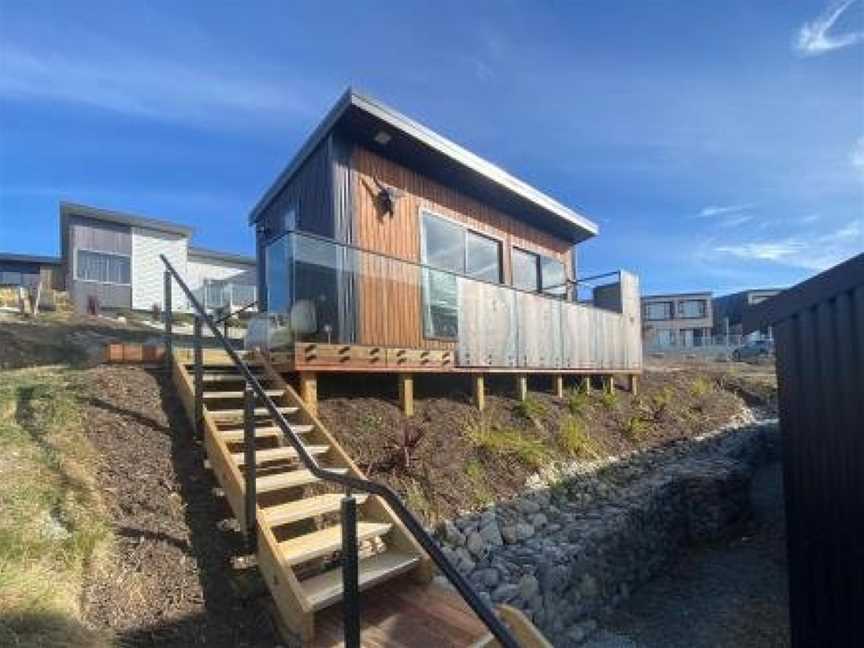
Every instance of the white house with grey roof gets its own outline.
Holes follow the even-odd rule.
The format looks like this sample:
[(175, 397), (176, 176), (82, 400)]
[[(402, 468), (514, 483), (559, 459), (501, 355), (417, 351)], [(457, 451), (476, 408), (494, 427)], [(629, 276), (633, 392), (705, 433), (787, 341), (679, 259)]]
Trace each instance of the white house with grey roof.
[[(63, 202), (60, 206), (61, 253), (66, 277), (66, 287), (77, 310), (86, 310), (90, 301), (97, 300), (100, 308), (142, 310), (150, 310), (156, 305), (164, 309), (163, 296), (164, 267), (159, 256), (164, 255), (188, 282), (195, 295), (210, 309), (221, 307), (238, 308), (256, 300), (256, 266), (254, 258), (189, 246), (194, 229), (184, 225), (71, 203)], [(179, 311), (189, 311), (189, 305), (179, 286), (174, 286), (172, 307)]]

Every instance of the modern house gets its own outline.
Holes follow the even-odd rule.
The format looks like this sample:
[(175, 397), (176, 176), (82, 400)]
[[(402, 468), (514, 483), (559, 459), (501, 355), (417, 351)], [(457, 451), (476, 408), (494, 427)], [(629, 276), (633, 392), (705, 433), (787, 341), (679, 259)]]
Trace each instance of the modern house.
[(647, 346), (664, 347), (688, 347), (703, 346), (709, 342), (713, 325), (711, 292), (697, 292), (643, 296), (641, 300), (643, 325), (642, 329), (643, 341)]
[(296, 346), (287, 350), (287, 369), (375, 368), (477, 371), (483, 369), (587, 373), (639, 373), (642, 363), (638, 278), (623, 271), (594, 282), (593, 304), (576, 303), (576, 284), (592, 285), (579, 277), (574, 246), (598, 234), (598, 226), (588, 218), (404, 115), (379, 102), (348, 89), (251, 212), (249, 220), (256, 230), (260, 296), (267, 310), (287, 313)]
[[(755, 306), (781, 293), (784, 289), (778, 288), (765, 288), (763, 289), (752, 289), (738, 292), (714, 298), (713, 302), (714, 318), (714, 335), (719, 336), (733, 335), (740, 336), (743, 332), (743, 324), (746, 314)], [(762, 338), (771, 338), (771, 328), (766, 326), (763, 330), (750, 333), (750, 339)]]
[[(101, 308), (117, 309), (150, 310), (155, 305), (163, 309), (163, 265), (159, 257), (163, 253), (189, 280), (192, 288), (208, 308), (244, 306), (256, 299), (256, 280), (255, 259), (191, 247), (192, 228), (174, 223), (71, 203), (63, 202), (60, 206), (61, 251), (65, 285), (77, 310), (84, 311), (95, 299)], [(179, 289), (173, 292), (173, 309), (187, 311), (188, 305)]]
[(0, 286), (22, 286), (31, 287), (36, 285), (41, 281), (44, 288), (62, 290), (66, 287), (62, 259), (55, 257), (0, 253)]

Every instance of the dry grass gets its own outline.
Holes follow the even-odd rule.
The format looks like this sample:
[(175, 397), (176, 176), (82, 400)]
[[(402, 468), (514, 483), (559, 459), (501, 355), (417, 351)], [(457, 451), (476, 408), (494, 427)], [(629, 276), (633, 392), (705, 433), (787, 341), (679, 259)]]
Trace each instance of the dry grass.
[(493, 423), (492, 417), (488, 412), (484, 412), (469, 422), (465, 429), (465, 434), (475, 448), (496, 456), (514, 458), (530, 468), (535, 469), (540, 467), (550, 459), (550, 453), (542, 440), (517, 429), (503, 426), (499, 424)]
[(84, 574), (106, 554), (110, 536), (92, 480), (94, 451), (79, 432), (81, 423), (74, 388), (74, 373), (58, 369), (5, 371), (0, 375), (0, 509), (4, 512), (0, 519), (0, 645), (52, 648), (62, 646), (110, 646), (110, 639), (85, 627), (81, 621), (79, 602)]

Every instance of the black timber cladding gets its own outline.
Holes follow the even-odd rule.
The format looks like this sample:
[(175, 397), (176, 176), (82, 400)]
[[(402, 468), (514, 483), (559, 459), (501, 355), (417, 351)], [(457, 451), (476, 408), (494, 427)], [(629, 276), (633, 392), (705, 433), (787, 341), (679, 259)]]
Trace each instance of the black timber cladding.
[(744, 332), (773, 325), (776, 346), (780, 418), (783, 440), (784, 483), (786, 504), (792, 644), (795, 648), (807, 646), (850, 647), (864, 645), (864, 253), (750, 309), (745, 315)]

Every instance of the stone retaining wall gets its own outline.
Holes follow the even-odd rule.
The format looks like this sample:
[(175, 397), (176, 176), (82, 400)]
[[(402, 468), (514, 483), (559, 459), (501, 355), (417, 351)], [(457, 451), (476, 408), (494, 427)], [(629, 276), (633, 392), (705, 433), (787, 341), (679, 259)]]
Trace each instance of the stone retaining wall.
[(776, 455), (779, 438), (776, 421), (726, 429), (708, 436), (633, 455), (585, 473), (583, 467), (573, 466), (568, 477), (549, 488), (535, 490), (518, 499), (438, 526), (437, 534), (446, 554), (490, 603), (508, 603), (522, 609), (557, 646), (578, 644), (595, 625), (592, 617), (628, 597), (635, 587), (645, 583), (689, 545), (716, 539), (749, 513), (749, 483), (755, 469)]

